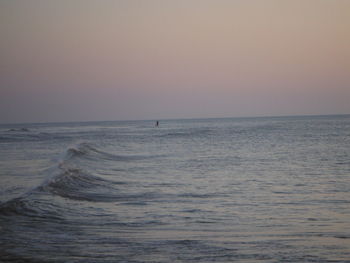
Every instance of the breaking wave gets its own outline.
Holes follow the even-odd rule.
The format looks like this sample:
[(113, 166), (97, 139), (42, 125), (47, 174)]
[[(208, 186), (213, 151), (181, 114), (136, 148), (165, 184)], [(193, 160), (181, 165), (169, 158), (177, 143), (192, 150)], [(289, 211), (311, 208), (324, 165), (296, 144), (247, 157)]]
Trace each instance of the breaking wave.
[(152, 158), (152, 156), (136, 155), (118, 155), (110, 153), (103, 151), (100, 150), (87, 143), (79, 143), (78, 145), (68, 148), (66, 155), (64, 159), (66, 161), (70, 159), (79, 158), (87, 159), (91, 160), (91, 159), (99, 161), (103, 160), (116, 161), (128, 162), (129, 161), (135, 161), (139, 160)]
[[(20, 215), (44, 217), (50, 216), (54, 218), (59, 217), (57, 210), (61, 206), (56, 204), (55, 196), (71, 200), (94, 202), (108, 202), (119, 201), (134, 202), (140, 200), (147, 200), (159, 198), (160, 193), (153, 192), (129, 193), (121, 190), (122, 187), (130, 183), (125, 181), (116, 181), (105, 178), (93, 171), (101, 164), (101, 161), (125, 162), (147, 158), (142, 156), (128, 156), (116, 155), (106, 152), (100, 150), (87, 143), (80, 143), (76, 145), (68, 148), (59, 162), (44, 173), (47, 173), (46, 178), (41, 184), (33, 188), (21, 196), (15, 198), (0, 204), (0, 215)], [(119, 178), (116, 173), (115, 178)]]
[(81, 143), (74, 147), (69, 148), (60, 162), (54, 167), (47, 169), (48, 174), (46, 180), (41, 184), (25, 193), (21, 196), (12, 199), (0, 204), (0, 215), (21, 215), (41, 217), (40, 216), (58, 218), (57, 207), (44, 196), (46, 195), (58, 196), (74, 200), (80, 200), (96, 202), (108, 202), (120, 198), (118, 191), (118, 186), (124, 182), (115, 182), (101, 177), (81, 168), (82, 163), (76, 162), (75, 158), (100, 158), (112, 160), (119, 160), (121, 157), (101, 151), (86, 143)]

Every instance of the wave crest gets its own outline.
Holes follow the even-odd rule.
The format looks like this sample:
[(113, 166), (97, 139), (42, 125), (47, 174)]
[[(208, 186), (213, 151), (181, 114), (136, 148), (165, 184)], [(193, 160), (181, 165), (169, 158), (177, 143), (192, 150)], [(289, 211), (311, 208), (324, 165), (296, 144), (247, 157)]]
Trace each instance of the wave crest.
[(118, 190), (112, 186), (116, 184), (111, 181), (90, 174), (86, 172), (81, 169), (73, 168), (63, 168), (61, 165), (60, 169), (63, 170), (58, 175), (47, 182), (40, 187), (40, 190), (48, 192), (52, 194), (67, 198), (76, 200), (95, 201), (109, 201), (115, 199), (115, 194), (112, 193)]
[(144, 160), (142, 159), (152, 158), (152, 156), (135, 155), (118, 155), (106, 152), (98, 149), (89, 144), (84, 142), (85, 143), (79, 143), (78, 145), (68, 148), (65, 159), (66, 161), (70, 159), (78, 158), (101, 161), (101, 160), (114, 161), (122, 161), (124, 162), (131, 161)]

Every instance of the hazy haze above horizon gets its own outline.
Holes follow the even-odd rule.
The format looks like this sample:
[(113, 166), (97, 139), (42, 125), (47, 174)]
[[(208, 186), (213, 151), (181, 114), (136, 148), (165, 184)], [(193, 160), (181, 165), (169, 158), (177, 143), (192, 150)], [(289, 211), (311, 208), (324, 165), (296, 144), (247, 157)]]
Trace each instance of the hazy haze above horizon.
[(181, 118), (327, 114), (350, 114), (350, 1), (344, 0), (265, 0), (235, 0), (146, 0), (100, 0), (63, 0), (59, 1), (45, 0), (0, 0), (0, 123), (11, 122), (37, 122)]

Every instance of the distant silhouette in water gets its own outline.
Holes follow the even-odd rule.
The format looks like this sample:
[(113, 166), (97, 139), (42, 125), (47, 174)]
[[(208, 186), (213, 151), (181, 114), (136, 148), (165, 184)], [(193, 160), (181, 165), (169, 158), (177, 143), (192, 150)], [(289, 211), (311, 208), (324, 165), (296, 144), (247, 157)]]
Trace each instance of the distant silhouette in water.
[(154, 126), (159, 127), (159, 121), (156, 121), (156, 125)]

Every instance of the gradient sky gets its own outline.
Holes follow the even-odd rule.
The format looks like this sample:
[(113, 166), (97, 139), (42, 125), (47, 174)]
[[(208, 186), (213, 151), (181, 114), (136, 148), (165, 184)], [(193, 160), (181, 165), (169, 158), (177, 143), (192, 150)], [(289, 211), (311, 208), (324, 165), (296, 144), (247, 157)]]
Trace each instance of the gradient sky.
[(40, 122), (180, 118), (328, 114), (350, 114), (350, 1), (346, 0), (150, 0), (0, 0), (0, 122)]

